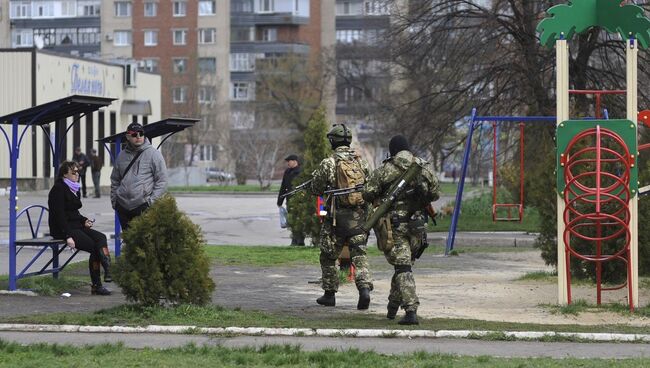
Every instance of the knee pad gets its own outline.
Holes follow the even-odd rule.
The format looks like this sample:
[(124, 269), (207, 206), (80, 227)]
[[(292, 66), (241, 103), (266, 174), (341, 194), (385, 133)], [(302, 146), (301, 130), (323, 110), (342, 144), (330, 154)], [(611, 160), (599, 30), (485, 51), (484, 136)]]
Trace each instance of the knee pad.
[(402, 273), (408, 272), (412, 272), (412, 270), (411, 265), (395, 265), (394, 267), (395, 271), (395, 275), (398, 275)]

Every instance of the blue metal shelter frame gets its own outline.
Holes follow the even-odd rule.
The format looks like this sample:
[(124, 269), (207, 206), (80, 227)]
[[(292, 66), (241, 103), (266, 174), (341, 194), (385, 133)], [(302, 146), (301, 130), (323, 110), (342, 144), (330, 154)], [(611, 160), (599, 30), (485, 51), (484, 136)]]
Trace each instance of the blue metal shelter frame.
[[(64, 120), (73, 116), (79, 115), (66, 129), (62, 136), (58, 137), (59, 133), (55, 131), (54, 147), (48, 139), (48, 143), (53, 157), (54, 173), (58, 171), (60, 154), (64, 146), (65, 137), (68, 131), (85, 116), (111, 104), (116, 99), (110, 98), (74, 95), (29, 108), (7, 115), (0, 118), (0, 130), (3, 134), (8, 146), (11, 176), (9, 208), (9, 290), (16, 290), (18, 279), (35, 273), (25, 274), (25, 269), (17, 276), (16, 271), (16, 264), (17, 258), (16, 245), (17, 223), (17, 164), (22, 141), (31, 126), (39, 126), (45, 131), (44, 126), (57, 121)], [(11, 139), (7, 132), (1, 124), (11, 124)], [(43, 252), (34, 257), (28, 266), (32, 264)], [(24, 127), (21, 133), (19, 135), (19, 127)], [(38, 223), (40, 225), (41, 216)]]
[(460, 211), (465, 180), (471, 152), (472, 138), (475, 129), (485, 122), (551, 122), (555, 123), (557, 120), (555, 116), (531, 116), (527, 117), (509, 116), (478, 116), (476, 108), (474, 108), (469, 119), (469, 127), (464, 152), (461, 173), (456, 195), (455, 204), (447, 239), (445, 253), (447, 255), (453, 250)]
[[(168, 118), (163, 120), (143, 126), (145, 137), (151, 141), (154, 138), (163, 137), (161, 141), (156, 148), (159, 149), (165, 141), (175, 134), (193, 126), (199, 121), (199, 119), (187, 118)], [(102, 143), (110, 155), (111, 161), (114, 163), (121, 150), (121, 146), (125, 141), (126, 132), (116, 134), (96, 140)], [(121, 255), (121, 228), (116, 211), (114, 217), (115, 239), (115, 256), (118, 257)], [(114, 150), (111, 149), (110, 144), (114, 144)]]

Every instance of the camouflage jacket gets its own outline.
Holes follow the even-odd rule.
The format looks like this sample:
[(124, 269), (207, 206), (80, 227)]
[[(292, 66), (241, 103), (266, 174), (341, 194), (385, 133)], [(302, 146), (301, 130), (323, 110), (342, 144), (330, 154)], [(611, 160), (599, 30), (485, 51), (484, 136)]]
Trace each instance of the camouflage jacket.
[(399, 216), (406, 216), (421, 210), (431, 202), (438, 199), (440, 194), (440, 189), (438, 181), (430, 168), (428, 163), (422, 159), (414, 156), (411, 152), (405, 150), (398, 153), (398, 154), (386, 160), (379, 168), (372, 172), (367, 181), (364, 188), (363, 197), (367, 202), (371, 203), (382, 198), (390, 188), (393, 183), (407, 170), (414, 161), (422, 167), (421, 174), (407, 186), (393, 206), (393, 211), (397, 211)]
[[(336, 161), (341, 159), (345, 160), (350, 158), (352, 156), (357, 156), (357, 153), (349, 147), (345, 146), (341, 146), (336, 148), (332, 156), (328, 157), (321, 161), (318, 167), (312, 174), (312, 181), (309, 188), (313, 195), (323, 195), (324, 191), (330, 189), (337, 189), (336, 174)], [(360, 163), (367, 178), (369, 172), (369, 167), (367, 162), (363, 159), (359, 158)]]

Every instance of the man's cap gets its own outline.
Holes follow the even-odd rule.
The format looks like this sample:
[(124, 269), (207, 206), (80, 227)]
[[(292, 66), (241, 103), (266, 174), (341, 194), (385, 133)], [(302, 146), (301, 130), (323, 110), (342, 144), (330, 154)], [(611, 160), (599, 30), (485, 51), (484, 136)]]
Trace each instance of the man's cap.
[(129, 124), (126, 129), (127, 133), (134, 132), (144, 132), (143, 126), (138, 123), (134, 123), (136, 122)]
[(293, 160), (298, 161), (298, 156), (294, 154), (292, 154), (288, 155), (285, 159), (285, 161), (288, 161)]

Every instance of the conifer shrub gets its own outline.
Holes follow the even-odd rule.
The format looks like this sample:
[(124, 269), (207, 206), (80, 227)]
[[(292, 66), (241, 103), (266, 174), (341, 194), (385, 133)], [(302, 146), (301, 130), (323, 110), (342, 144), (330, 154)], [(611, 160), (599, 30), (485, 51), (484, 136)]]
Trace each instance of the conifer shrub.
[(155, 202), (144, 214), (131, 221), (129, 229), (123, 233), (124, 246), (122, 254), (115, 264), (115, 280), (129, 301), (145, 305), (172, 304), (195, 304), (200, 305), (208, 303), (215, 285), (209, 275), (209, 261), (204, 250), (204, 240), (199, 226), (193, 223), (183, 212), (179, 211), (175, 199), (168, 194)]
[[(301, 163), (302, 169), (301, 174), (294, 179), (293, 185), (294, 187), (311, 179), (313, 171), (317, 168), (321, 161), (331, 154), (331, 147), (327, 137), (327, 133), (330, 127), (325, 114), (325, 110), (321, 107), (314, 114), (308, 123), (304, 136), (305, 149), (303, 162)], [(307, 191), (301, 191), (290, 198), (288, 202), (288, 221), (289, 227), (303, 233), (308, 237), (312, 239), (312, 244), (314, 244), (314, 239), (318, 239), (321, 224), (316, 212), (316, 197)]]

